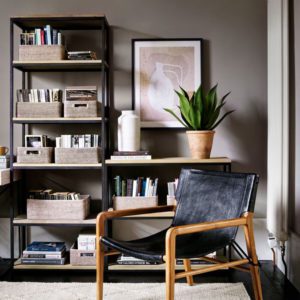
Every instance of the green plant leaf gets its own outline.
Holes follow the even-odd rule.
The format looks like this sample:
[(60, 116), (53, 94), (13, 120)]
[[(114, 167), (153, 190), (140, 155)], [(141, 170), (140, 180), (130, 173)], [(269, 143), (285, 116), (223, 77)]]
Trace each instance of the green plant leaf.
[(182, 90), (182, 94), (188, 99), (186, 100), (189, 100), (189, 96), (186, 90), (185, 90), (180, 86), (179, 85), (181, 92)]
[(223, 103), (227, 97), (231, 92), (228, 92), (228, 93), (224, 95), (221, 99), (220, 103)]
[(211, 130), (215, 129), (225, 118), (226, 117), (230, 114), (236, 110), (232, 110), (227, 112), (218, 120), (218, 122), (212, 126)]
[(182, 123), (182, 119), (181, 121), (180, 119), (171, 109), (165, 108), (163, 109), (167, 112), (168, 112), (176, 118), (184, 127), (189, 128), (189, 126), (183, 122)]
[(182, 115), (183, 115), (187, 123), (191, 125), (192, 127), (191, 121), (189, 115), (190, 107), (190, 103), (188, 99), (182, 94), (176, 91), (176, 92), (179, 97), (180, 107), (180, 111)]

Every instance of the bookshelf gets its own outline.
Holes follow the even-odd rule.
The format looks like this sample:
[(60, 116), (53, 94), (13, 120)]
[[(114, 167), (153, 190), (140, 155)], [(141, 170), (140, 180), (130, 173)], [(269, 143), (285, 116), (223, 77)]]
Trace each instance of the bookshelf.
[[(50, 163), (45, 164), (33, 163), (16, 163), (10, 165), (10, 176), (16, 172), (20, 172), (25, 180), (30, 173), (39, 170), (43, 171), (42, 176), (47, 176), (47, 172), (54, 170), (72, 177), (72, 169), (87, 174), (79, 180), (89, 180), (89, 171), (95, 171), (94, 176), (97, 176), (97, 181), (103, 200), (107, 194), (107, 171), (105, 163), (107, 158), (109, 141), (109, 98), (110, 80), (109, 57), (110, 48), (109, 35), (110, 28), (105, 15), (100, 14), (96, 15), (52, 15), (18, 16), (10, 18), (10, 155), (13, 156), (15, 149), (16, 131), (15, 127), (21, 128), (22, 146), (25, 146), (25, 135), (30, 133), (33, 125), (43, 131), (42, 125), (50, 124), (56, 132), (68, 128), (77, 128), (88, 129), (91, 124), (101, 136), (101, 162), (92, 164), (80, 163), (76, 164)], [(93, 76), (97, 75), (97, 85), (101, 95), (97, 100), (101, 102), (100, 117), (56, 118), (24, 118), (16, 117), (15, 102), (16, 89), (28, 89), (35, 88), (35, 81), (30, 79), (33, 74), (37, 78), (40, 72), (47, 73), (64, 72), (72, 74), (79, 72), (84, 74), (90, 71)], [(94, 44), (100, 46), (97, 60), (84, 60), (20, 61), (15, 54), (19, 43), (18, 33), (38, 28), (45, 27), (47, 24), (60, 31), (79, 31), (79, 35), (91, 30), (95, 31)], [(11, 201), (11, 259), (15, 260), (15, 246), (14, 228), (18, 229), (19, 235), (19, 257), (28, 243), (28, 231), (32, 226), (53, 227), (94, 227), (96, 222), (96, 213), (106, 209), (104, 202), (99, 203), (97, 210), (94, 214), (83, 220), (37, 220), (29, 220), (26, 215), (26, 203), (25, 184), (18, 192), (19, 196), (15, 202)], [(73, 266), (69, 264), (62, 265), (22, 265), (19, 258), (14, 262), (14, 270), (84, 270), (95, 269), (95, 267), (85, 266)], [(17, 80), (19, 74), (21, 74), (21, 81)]]

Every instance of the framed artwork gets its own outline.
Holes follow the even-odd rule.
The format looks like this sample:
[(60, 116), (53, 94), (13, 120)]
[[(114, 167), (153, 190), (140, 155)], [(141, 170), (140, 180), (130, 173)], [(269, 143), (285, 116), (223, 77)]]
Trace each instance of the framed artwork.
[(178, 102), (178, 97), (174, 90), (178, 90), (180, 86), (186, 90), (191, 92), (197, 89), (201, 83), (202, 76), (201, 72), (202, 66), (201, 60), (202, 54), (202, 39), (134, 39), (132, 42), (132, 57), (133, 109), (140, 115), (141, 121), (141, 127), (148, 128), (179, 128), (184, 127), (168, 113), (162, 108), (169, 108), (175, 110), (179, 115)]

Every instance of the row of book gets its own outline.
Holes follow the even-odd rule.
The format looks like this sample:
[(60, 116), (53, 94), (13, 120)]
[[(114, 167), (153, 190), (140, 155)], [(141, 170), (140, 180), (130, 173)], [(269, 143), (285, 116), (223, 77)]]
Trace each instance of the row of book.
[(17, 92), (17, 101), (20, 102), (33, 102), (31, 103), (38, 102), (62, 102), (63, 98), (63, 91), (59, 89), (55, 88), (56, 89), (18, 89)]
[[(20, 102), (62, 102), (63, 98), (63, 90), (56, 88), (51, 89), (17, 89), (17, 101)], [(71, 86), (65, 88), (65, 101), (97, 101), (98, 97), (97, 96), (97, 86)]]
[(42, 189), (40, 190), (29, 190), (28, 195), (28, 199), (32, 199), (49, 200), (77, 200), (81, 199), (80, 194), (81, 193), (71, 192), (55, 192), (51, 189)]
[(56, 147), (59, 148), (91, 148), (100, 147), (101, 142), (101, 138), (100, 135), (96, 134), (86, 134), (82, 135), (61, 135), (60, 137), (56, 137)]
[(43, 28), (37, 28), (31, 31), (22, 33), (20, 35), (20, 44), (23, 45), (62, 45), (63, 41), (62, 40), (62, 36), (61, 32), (56, 29), (52, 28), (52, 26), (51, 25), (47, 25)]
[(157, 194), (158, 178), (154, 179), (152, 179), (149, 177), (145, 178), (143, 177), (139, 177), (136, 179), (124, 179), (120, 176), (119, 175), (114, 178), (114, 195), (117, 196), (125, 196), (132, 197), (141, 196), (143, 197), (156, 196)]

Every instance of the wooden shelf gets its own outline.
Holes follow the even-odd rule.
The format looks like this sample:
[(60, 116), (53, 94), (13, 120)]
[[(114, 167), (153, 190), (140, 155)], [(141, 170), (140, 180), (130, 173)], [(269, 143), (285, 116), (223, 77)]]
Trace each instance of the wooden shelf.
[(80, 29), (84, 30), (99, 29), (103, 28), (103, 21), (107, 26), (107, 22), (104, 14), (100, 14), (94, 15), (85, 14), (87, 15), (62, 15), (56, 14), (58, 15), (43, 15), (21, 16), (15, 16), (10, 19), (18, 26), (23, 29), (28, 29), (26, 30), (34, 29), (38, 27), (44, 27), (48, 24), (59, 30), (71, 30)]
[(99, 169), (103, 168), (101, 163), (95, 164), (62, 164), (50, 163), (40, 164), (26, 163), (28, 164), (22, 163), (14, 163), (13, 166), (14, 169), (27, 170), (37, 170), (56, 169), (65, 169), (69, 170), (84, 169), (90, 169), (88, 170), (95, 169)]
[(59, 226), (63, 225), (68, 226), (86, 226), (95, 225), (96, 223), (96, 216), (91, 216), (86, 219), (82, 220), (35, 220), (27, 219), (26, 215), (19, 215), (13, 219), (13, 225), (18, 226), (41, 226), (39, 225), (46, 226)]
[(138, 160), (106, 160), (106, 164), (109, 165), (152, 165), (173, 164), (204, 164), (209, 165), (226, 164), (230, 164), (231, 162), (232, 161), (228, 158), (224, 157), (218, 157), (207, 159), (196, 159), (185, 157), (174, 157), (170, 158), (162, 158)]
[[(19, 70), (26, 71), (98, 71), (102, 70), (103, 64), (101, 60), (59, 60), (57, 61), (13, 61), (13, 67)], [(104, 66), (107, 67), (107, 63), (104, 63)]]
[(16, 117), (12, 119), (15, 124), (61, 124), (68, 123), (72, 124), (77, 123), (88, 123), (86, 124), (95, 123), (99, 123), (103, 122), (101, 117), (89, 118), (63, 118), (65, 117), (57, 118), (18, 118)]
[(21, 259), (19, 259), (14, 263), (14, 267), (12, 267), (16, 270), (96, 270), (96, 266), (74, 266), (70, 264), (58, 265), (33, 265), (21, 264)]

